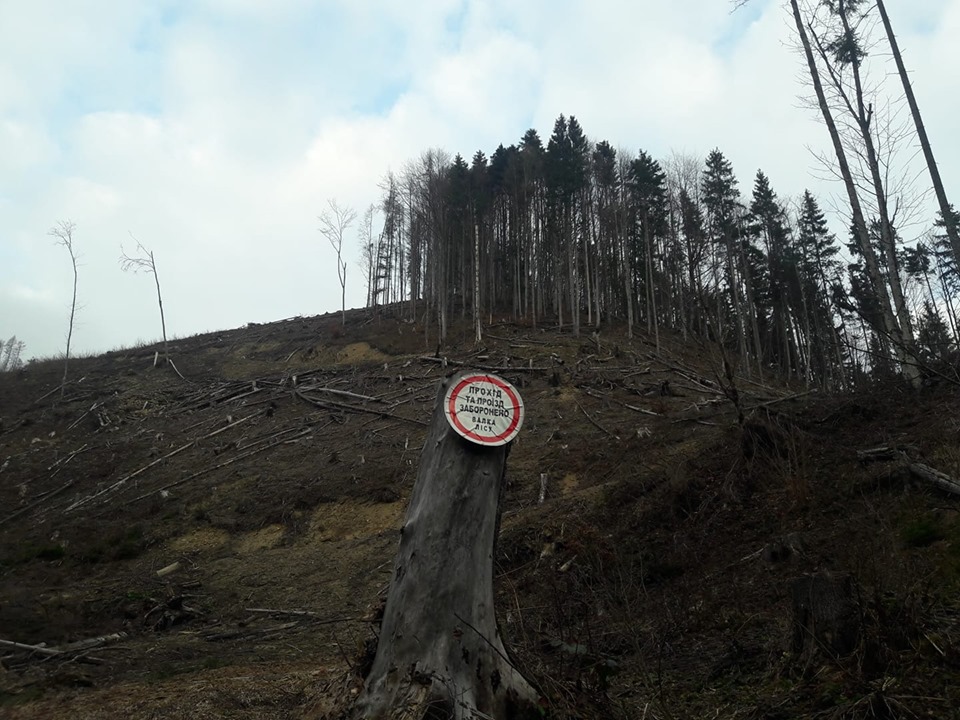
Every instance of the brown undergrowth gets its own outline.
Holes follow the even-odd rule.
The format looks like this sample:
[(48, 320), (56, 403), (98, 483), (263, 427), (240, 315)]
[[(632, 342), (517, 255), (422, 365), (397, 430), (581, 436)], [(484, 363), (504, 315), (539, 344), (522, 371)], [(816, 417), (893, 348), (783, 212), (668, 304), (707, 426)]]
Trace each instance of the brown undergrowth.
[[(607, 328), (595, 340), (507, 322), (488, 327), (483, 347), (473, 346), (471, 326), (455, 326), (439, 357), (416, 324), (356, 311), (342, 329), (334, 316), (292, 319), (174, 341), (170, 348), (185, 379), (152, 366), (152, 345), (77, 360), (62, 402), (57, 363), (35, 363), (0, 380), (0, 639), (50, 649), (100, 637), (115, 638), (87, 650), (50, 653), (0, 647), (0, 716), (17, 718), (188, 717), (241, 718), (298, 717), (348, 702), (376, 640), (377, 620), (438, 379), (462, 362), (496, 369), (521, 389), (528, 410), (525, 425), (509, 457), (496, 575), (498, 620), (513, 661), (547, 698), (553, 718), (947, 718), (960, 703), (960, 510), (955, 499), (918, 484), (894, 462), (860, 464), (855, 451), (880, 445), (910, 446), (916, 457), (945, 473), (960, 474), (960, 426), (953, 414), (960, 398), (950, 388), (912, 392), (894, 385), (838, 399), (767, 381), (735, 377), (743, 423), (702, 351), (663, 334), (660, 347)], [(859, 629), (855, 650), (844, 657), (792, 651), (791, 582), (809, 573), (848, 573), (856, 580)]]

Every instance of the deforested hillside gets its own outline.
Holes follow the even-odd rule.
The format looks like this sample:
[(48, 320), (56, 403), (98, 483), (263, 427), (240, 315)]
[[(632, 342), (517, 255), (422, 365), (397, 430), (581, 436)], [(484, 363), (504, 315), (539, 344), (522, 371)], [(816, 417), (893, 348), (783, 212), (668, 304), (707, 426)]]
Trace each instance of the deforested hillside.
[(895, 379), (839, 395), (738, 365), (726, 348), (661, 328), (656, 335), (618, 325), (582, 335), (508, 320), (484, 322), (479, 345), (473, 318), (452, 319), (444, 342), (394, 308), (299, 318), (170, 341), (178, 372), (155, 361), (158, 345), (75, 360), (61, 399), (62, 364), (38, 361), (0, 378), (0, 716), (14, 718), (333, 718), (343, 712), (369, 672), (403, 518), (440, 380), (460, 367), (491, 370), (522, 392), (527, 419), (510, 452), (495, 561), (496, 613), (510, 659), (537, 688), (550, 718), (948, 718), (960, 707), (960, 506), (948, 483), (960, 476), (959, 392), (946, 378), (917, 388)]

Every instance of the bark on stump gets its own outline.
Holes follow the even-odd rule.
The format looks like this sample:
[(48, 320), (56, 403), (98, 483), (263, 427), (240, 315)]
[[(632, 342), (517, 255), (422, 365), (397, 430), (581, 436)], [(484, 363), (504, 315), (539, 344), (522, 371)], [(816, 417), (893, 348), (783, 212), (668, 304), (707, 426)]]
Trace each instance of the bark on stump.
[[(404, 524), (373, 667), (353, 711), (353, 717), (374, 720), (400, 718), (486, 719), (509, 720), (540, 716), (537, 693), (510, 663), (498, 632), (494, 609), (493, 572), (494, 549), (499, 526), (499, 501), (509, 445), (483, 448), (458, 436), (449, 425), (442, 405), (447, 384), (441, 384)], [(460, 372), (446, 382), (457, 382)]]
[(794, 580), (791, 589), (793, 609), (793, 649), (795, 653), (805, 654), (820, 648), (835, 657), (847, 655), (856, 647), (860, 632), (860, 621), (856, 599), (854, 579), (848, 574), (837, 574), (822, 572)]

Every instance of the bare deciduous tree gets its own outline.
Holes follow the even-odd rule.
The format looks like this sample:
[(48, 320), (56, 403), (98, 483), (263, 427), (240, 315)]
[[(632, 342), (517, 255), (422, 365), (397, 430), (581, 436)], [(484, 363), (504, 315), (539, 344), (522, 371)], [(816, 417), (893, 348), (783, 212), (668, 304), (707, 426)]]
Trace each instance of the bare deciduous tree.
[(345, 325), (345, 295), (347, 264), (343, 257), (343, 243), (345, 234), (356, 218), (356, 212), (350, 207), (340, 207), (335, 199), (329, 199), (328, 204), (328, 210), (323, 212), (319, 217), (320, 223), (320, 232), (328, 241), (337, 254), (337, 271), (342, 293), (342, 325)]
[(143, 246), (140, 242), (136, 241), (138, 254), (133, 256), (126, 254), (121, 244), (121, 255), (119, 261), (122, 270), (136, 272), (145, 271), (153, 275), (157, 292), (161, 320), (164, 354), (164, 358), (167, 363), (171, 363), (166, 332), (161, 290), (155, 260), (154, 253)]
[(49, 230), (48, 234), (56, 239), (56, 243), (65, 247), (70, 255), (73, 274), (73, 288), (64, 362), (64, 370), (61, 388), (61, 399), (64, 397), (68, 373), (69, 359), (76, 308), (78, 274), (77, 267), (77, 256), (74, 246), (74, 232), (77, 226), (71, 221), (61, 221)]
[[(797, 0), (789, 1), (820, 111), (829, 132), (850, 204), (856, 240), (864, 260), (866, 272), (879, 305), (880, 317), (875, 330), (883, 334), (892, 341), (905, 376), (913, 382), (918, 376), (910, 351), (912, 344), (912, 332), (906, 317), (897, 316), (893, 308), (906, 315), (906, 309), (898, 296), (893, 299), (896, 304), (891, 304), (891, 289), (887, 281), (895, 276), (895, 261), (887, 274), (882, 271), (880, 261), (871, 241), (869, 227), (863, 211), (856, 179), (847, 158), (850, 143), (845, 143), (835, 117), (833, 104), (847, 111), (864, 144), (872, 144), (869, 120), (871, 113), (864, 104), (859, 75), (855, 77), (857, 103), (852, 102), (849, 95), (844, 93), (836, 69), (830, 66), (828, 55), (804, 18)], [(822, 76), (833, 82), (833, 88), (840, 97), (832, 103), (825, 91)], [(877, 188), (875, 171), (870, 178), (879, 203), (885, 199), (881, 182)], [(815, 44), (820, 53), (820, 59), (828, 64), (825, 70), (819, 69), (814, 52)], [(859, 61), (858, 48), (854, 46), (845, 49), (849, 56)], [(849, 43), (857, 38), (846, 26), (844, 37)], [(841, 3), (837, 10), (845, 20), (845, 6)], [(876, 170), (875, 153), (871, 153), (871, 169)], [(886, 250), (892, 251), (892, 240), (884, 244)], [(860, 147), (853, 147), (855, 153)]]

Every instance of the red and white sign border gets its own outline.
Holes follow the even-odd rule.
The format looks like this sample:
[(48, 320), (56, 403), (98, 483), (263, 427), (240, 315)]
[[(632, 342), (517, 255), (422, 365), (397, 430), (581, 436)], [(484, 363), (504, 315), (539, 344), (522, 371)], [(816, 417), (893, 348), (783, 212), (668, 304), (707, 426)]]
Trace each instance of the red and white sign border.
[[(519, 393), (510, 383), (495, 375), (478, 372), (463, 375), (450, 385), (445, 396), (444, 407), (448, 422), (459, 435), (477, 444), (490, 447), (501, 446), (514, 439), (522, 426), (524, 415), (524, 405)], [(469, 386), (479, 382), (488, 383), (496, 386), (506, 394), (509, 402), (504, 406), (513, 411), (507, 428), (496, 436), (485, 436), (475, 432), (463, 424), (459, 417), (456, 406), (461, 393)]]

